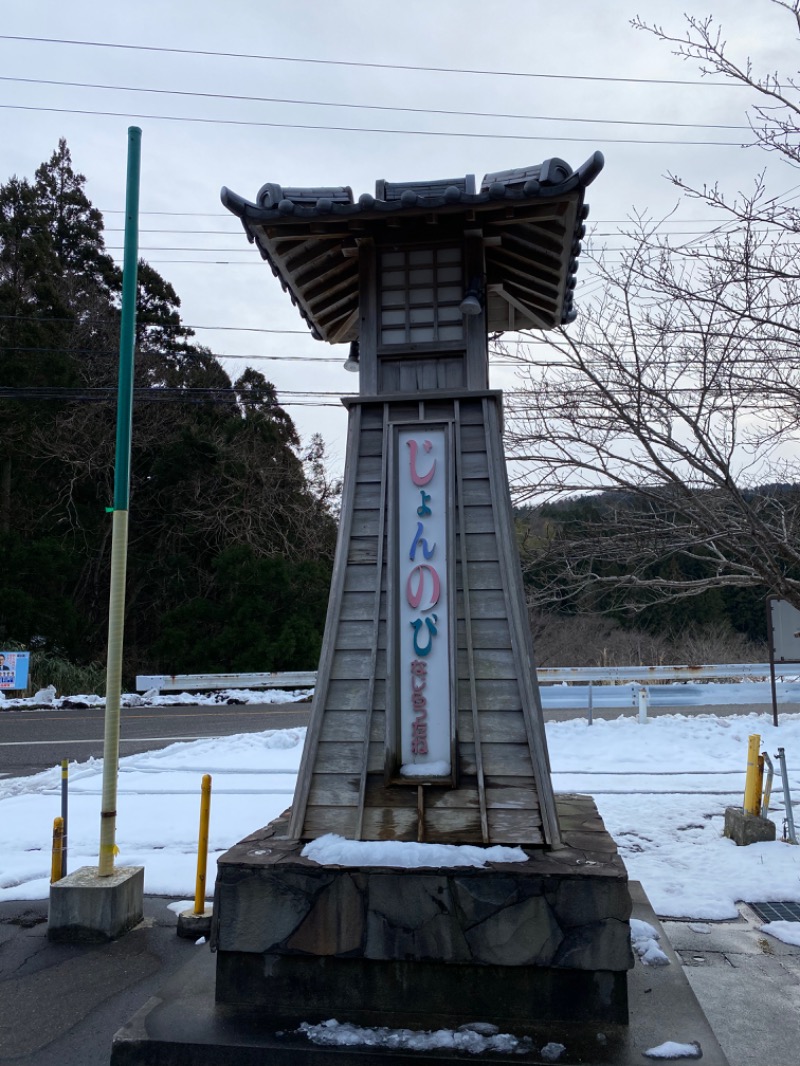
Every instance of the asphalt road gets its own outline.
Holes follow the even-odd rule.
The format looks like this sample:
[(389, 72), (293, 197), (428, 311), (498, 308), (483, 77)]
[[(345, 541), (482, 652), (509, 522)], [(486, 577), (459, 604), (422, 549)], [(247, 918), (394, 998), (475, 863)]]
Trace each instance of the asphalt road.
[[(119, 755), (123, 756), (162, 748), (178, 740), (190, 740), (307, 725), (311, 703), (291, 704), (183, 706), (122, 708)], [(0, 715), (0, 777), (29, 775), (59, 764), (63, 759), (82, 760), (103, 755), (104, 708), (68, 709), (4, 710)]]

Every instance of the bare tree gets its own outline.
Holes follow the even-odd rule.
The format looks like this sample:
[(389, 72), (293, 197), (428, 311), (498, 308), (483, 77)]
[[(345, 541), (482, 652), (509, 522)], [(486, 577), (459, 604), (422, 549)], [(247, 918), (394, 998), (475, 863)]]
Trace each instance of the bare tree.
[[(510, 436), (511, 456), (521, 461), (516, 486), (520, 498), (533, 504), (593, 493), (599, 504), (573, 523), (537, 514), (528, 538), (543, 603), (559, 598), (595, 607), (599, 590), (613, 592), (603, 603), (637, 609), (664, 598), (693, 595), (724, 585), (764, 588), (800, 605), (800, 309), (800, 214), (770, 196), (762, 173), (749, 191), (729, 200), (716, 184), (696, 189), (670, 175), (685, 196), (700, 197), (720, 212), (720, 226), (700, 240), (677, 244), (649, 219), (633, 218), (622, 263), (608, 266), (600, 253), (594, 260), (600, 285), (583, 305), (577, 329), (548, 336), (547, 345), (532, 337), (520, 388), (511, 401)], [(769, 101), (755, 106), (750, 123), (756, 143), (800, 165), (800, 92), (792, 79), (757, 75), (747, 59), (738, 65), (727, 55), (725, 41), (711, 20), (687, 19), (683, 37), (634, 22), (673, 46), (682, 58), (699, 62), (703, 71), (735, 78)], [(766, 0), (786, 10), (800, 25), (800, 4)]]

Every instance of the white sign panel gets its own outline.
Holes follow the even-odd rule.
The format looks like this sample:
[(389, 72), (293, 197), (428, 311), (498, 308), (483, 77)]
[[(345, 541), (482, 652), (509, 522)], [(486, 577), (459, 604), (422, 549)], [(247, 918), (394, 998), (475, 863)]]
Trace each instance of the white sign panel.
[(450, 640), (448, 552), (448, 465), (446, 429), (440, 427), (423, 426), (398, 431), (396, 463), (397, 505), (395, 534), (398, 553), (398, 642), (401, 775), (407, 777), (444, 777), (451, 773), (450, 676)]
[(800, 662), (800, 611), (786, 601), (775, 597), (769, 597), (769, 613), (773, 653), (775, 661), (794, 662)]

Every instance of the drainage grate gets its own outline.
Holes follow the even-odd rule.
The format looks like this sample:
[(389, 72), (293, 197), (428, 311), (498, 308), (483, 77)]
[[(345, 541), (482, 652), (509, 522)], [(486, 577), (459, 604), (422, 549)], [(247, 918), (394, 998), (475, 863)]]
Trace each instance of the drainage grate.
[(763, 922), (779, 921), (785, 921), (800, 922), (800, 903), (794, 902), (752, 902), (748, 904)]

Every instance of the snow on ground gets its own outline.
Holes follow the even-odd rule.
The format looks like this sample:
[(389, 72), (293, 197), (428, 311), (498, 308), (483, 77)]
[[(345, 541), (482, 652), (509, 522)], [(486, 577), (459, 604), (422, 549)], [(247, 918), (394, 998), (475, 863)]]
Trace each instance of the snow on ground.
[(760, 926), (760, 930), (789, 945), (794, 946), (800, 946), (800, 923), (789, 921), (773, 921)]
[[(266, 689), (254, 690), (237, 688), (203, 693), (172, 693), (160, 694), (154, 689), (143, 694), (129, 693), (121, 695), (121, 706), (126, 707), (187, 705), (192, 706), (227, 703), (238, 704), (264, 704), (300, 701), (313, 694), (313, 688), (288, 691), (277, 689)], [(0, 699), (3, 709), (21, 709), (47, 706), (80, 709), (87, 707), (105, 706), (105, 697), (93, 694), (57, 697), (51, 685), (30, 697), (10, 698), (0, 691)]]
[[(779, 841), (740, 848), (722, 836), (724, 807), (742, 803), (748, 735), (761, 734), (763, 750), (774, 756), (778, 745), (785, 747), (794, 799), (800, 798), (800, 714), (783, 713), (777, 730), (767, 715), (750, 714), (721, 718), (711, 715), (660, 716), (641, 726), (633, 716), (588, 725), (584, 719), (546, 725), (556, 790), (592, 794), (633, 878), (642, 881), (656, 912), (663, 917), (715, 920), (737, 917), (736, 900), (800, 900), (800, 848)], [(213, 775), (208, 884), (211, 893), (217, 856), (290, 806), (305, 733), (302, 728), (175, 743), (159, 751), (125, 757), (120, 762), (117, 840), (120, 864), (145, 866), (145, 891), (185, 899), (193, 897), (201, 778), (205, 772)], [(0, 779), (0, 900), (46, 898), (48, 891), (52, 821), (60, 812), (60, 767), (31, 777)], [(102, 764), (100, 760), (70, 765), (69, 870), (97, 863)], [(784, 814), (780, 779), (776, 773), (770, 814), (782, 834)], [(294, 697), (272, 692), (273, 699)]]

